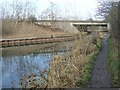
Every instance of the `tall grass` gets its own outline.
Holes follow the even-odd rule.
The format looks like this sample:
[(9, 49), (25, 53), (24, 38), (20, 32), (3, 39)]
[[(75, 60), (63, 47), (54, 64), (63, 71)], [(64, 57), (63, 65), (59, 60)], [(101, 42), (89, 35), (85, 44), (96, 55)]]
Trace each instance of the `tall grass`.
[(51, 66), (48, 76), (48, 87), (53, 88), (61, 88), (65, 87), (63, 88), (78, 87), (86, 87), (89, 83), (89, 82), (91, 75), (92, 68), (92, 64), (95, 58), (96, 53), (98, 52), (98, 48), (92, 43), (94, 39), (92, 38), (94, 38), (98, 39), (95, 37), (87, 37), (79, 40), (77, 40), (73, 43), (75, 43), (74, 46), (73, 50), (70, 52), (69, 52), (63, 56), (59, 57), (55, 57), (53, 60), (51, 64)]
[[(28, 84), (24, 87), (33, 88), (65, 88), (82, 87), (89, 87), (89, 83), (91, 76), (92, 69), (93, 65), (93, 63), (97, 54), (99, 50), (97, 46), (93, 43), (93, 40), (95, 40), (98, 45), (101, 45), (97, 42), (100, 42), (98, 35), (92, 35), (88, 36), (80, 37), (79, 41), (78, 39), (74, 41), (73, 42), (73, 46), (71, 51), (69, 51), (63, 55), (59, 56), (54, 56), (53, 60), (52, 61), (50, 66), (51, 66), (49, 70), (44, 73), (43, 73), (39, 76), (44, 83), (41, 83), (41, 80), (39, 83), (35, 84), (35, 82), (31, 78), (30, 84), (33, 84), (31, 85), (30, 85), (26, 82)], [(26, 81), (28, 80), (24, 80)], [(29, 80), (29, 77), (28, 78)]]

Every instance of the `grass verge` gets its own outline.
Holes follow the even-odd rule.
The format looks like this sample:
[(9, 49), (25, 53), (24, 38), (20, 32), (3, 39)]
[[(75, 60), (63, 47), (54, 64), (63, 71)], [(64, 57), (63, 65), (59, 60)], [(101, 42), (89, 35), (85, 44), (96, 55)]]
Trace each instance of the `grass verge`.
[(109, 68), (112, 78), (112, 81), (113, 87), (118, 87), (118, 82), (119, 84), (118, 77), (118, 69), (119, 71), (118, 65), (119, 61), (118, 63), (118, 54), (117, 49), (112, 39), (113, 38), (109, 38), (108, 42), (109, 44), (108, 56), (108, 60)]
[[(48, 83), (48, 87), (53, 88), (61, 88), (65, 87), (63, 88), (78, 87), (88, 87), (90, 82), (91, 76), (93, 65), (93, 63), (99, 51), (99, 50), (96, 46), (96, 45), (92, 43), (92, 40), (94, 39), (87, 39), (90, 37), (86, 37), (86, 38), (83, 39), (85, 40), (80, 39), (82, 40), (78, 40), (74, 43), (75, 45), (75, 46), (74, 50), (63, 56), (54, 58), (51, 64), (51, 67), (49, 75)], [(102, 40), (99, 41), (96, 43), (98, 44), (100, 48), (101, 47), (101, 43), (99, 42)]]
[(100, 40), (98, 43), (98, 46), (101, 47), (94, 52), (87, 56), (88, 62), (85, 64), (83, 69), (84, 73), (82, 74), (82, 78), (83, 79), (79, 80), (78, 84), (79, 83), (78, 85), (81, 87), (86, 88), (84, 87), (89, 87), (90, 82), (91, 78), (91, 76), (93, 68), (93, 64), (96, 59), (97, 56), (102, 47), (102, 43)]

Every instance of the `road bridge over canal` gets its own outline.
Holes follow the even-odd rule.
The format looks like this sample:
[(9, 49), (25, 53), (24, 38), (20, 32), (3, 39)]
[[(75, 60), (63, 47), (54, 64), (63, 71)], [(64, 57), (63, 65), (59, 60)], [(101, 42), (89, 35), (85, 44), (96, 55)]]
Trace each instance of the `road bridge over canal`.
[(48, 26), (52, 28), (57, 28), (68, 31), (69, 32), (85, 32), (90, 31), (88, 32), (93, 31), (97, 31), (95, 30), (100, 31), (108, 31), (110, 27), (109, 23), (108, 23), (104, 21), (86, 21), (72, 20), (54, 20), (56, 21), (48, 20), (40, 20), (36, 21), (36, 24), (41, 25)]

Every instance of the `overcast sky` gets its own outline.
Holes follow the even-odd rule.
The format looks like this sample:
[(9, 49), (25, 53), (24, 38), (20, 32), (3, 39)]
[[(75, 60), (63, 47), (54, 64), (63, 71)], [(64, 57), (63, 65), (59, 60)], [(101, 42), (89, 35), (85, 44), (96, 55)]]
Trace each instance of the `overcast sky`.
[(45, 9), (50, 6), (50, 2), (52, 2), (56, 5), (59, 10), (60, 8), (60, 12), (58, 12), (64, 16), (68, 16), (66, 15), (73, 16), (77, 16), (81, 19), (87, 19), (92, 17), (93, 19), (94, 15), (95, 17), (96, 11), (98, 4), (97, 0), (37, 0), (37, 5), (39, 12), (43, 11)]
[[(84, 19), (95, 18), (96, 11), (98, 4), (98, 0), (28, 0), (26, 1), (30, 1), (32, 2), (32, 6), (33, 5), (38, 9), (36, 10), (38, 15), (43, 11), (49, 7), (50, 7), (51, 3), (50, 5), (50, 2), (54, 3), (57, 8), (58, 8), (59, 12), (60, 15), (67, 16), (76, 16), (80, 18), (80, 19)], [(0, 2), (5, 2), (10, 3), (14, 0), (0, 0)], [(19, 0), (24, 2), (27, 0)]]

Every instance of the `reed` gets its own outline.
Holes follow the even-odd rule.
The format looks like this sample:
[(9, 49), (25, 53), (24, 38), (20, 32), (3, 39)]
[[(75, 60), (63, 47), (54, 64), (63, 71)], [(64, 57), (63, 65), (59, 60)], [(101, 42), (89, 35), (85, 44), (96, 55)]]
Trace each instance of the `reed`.
[[(74, 46), (72, 51), (68, 52), (64, 55), (59, 57), (54, 57), (54, 58), (51, 63), (51, 67), (49, 72), (48, 75), (48, 88), (64, 88), (62, 87), (66, 88), (75, 87), (80, 87), (85, 86), (83, 85), (90, 83), (86, 81), (88, 80), (89, 79), (92, 68), (91, 59), (94, 59), (92, 58), (88, 58), (88, 56), (93, 53), (95, 53), (91, 56), (94, 56), (96, 52), (97, 50), (98, 52), (98, 49), (94, 43), (92, 43), (94, 39), (92, 38), (96, 38), (97, 41), (95, 42), (98, 42), (99, 38), (94, 37), (96, 36), (91, 36), (89, 37), (85, 37), (81, 39), (74, 41)], [(89, 71), (86, 71), (87, 70)]]

